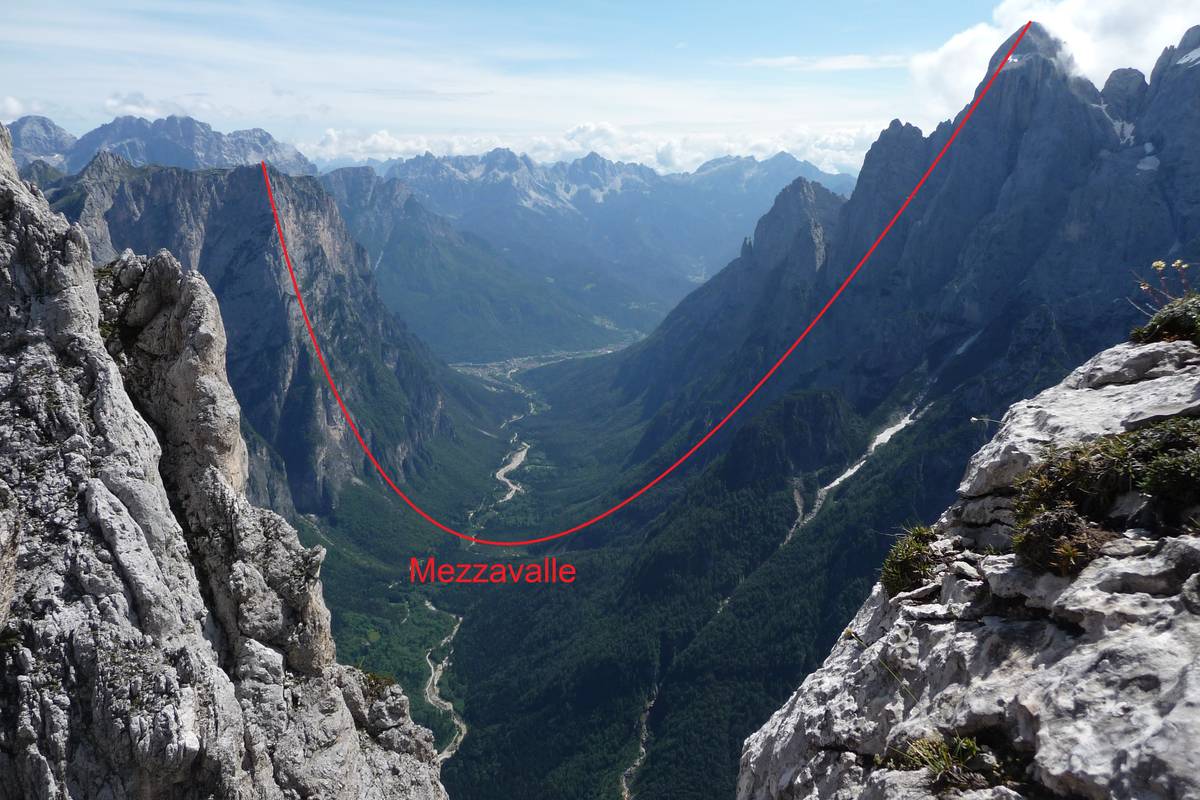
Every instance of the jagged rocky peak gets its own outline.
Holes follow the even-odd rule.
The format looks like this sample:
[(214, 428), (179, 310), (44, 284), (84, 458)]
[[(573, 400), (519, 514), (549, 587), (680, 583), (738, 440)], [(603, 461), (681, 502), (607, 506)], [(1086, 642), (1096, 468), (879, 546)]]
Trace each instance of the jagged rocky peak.
[[(1064, 103), (1060, 95), (1069, 94), (1099, 107), (1102, 100), (1099, 90), (1085, 77), (1081, 75), (1072, 55), (1063, 41), (1057, 38), (1038, 22), (1034, 21), (1012, 51), (1004, 70), (996, 78), (993, 90), (995, 96), (987, 105), (1022, 104), (1021, 95), (1025, 95), (1024, 104), (1037, 106), (1040, 114), (1060, 114)], [(982, 77), (976, 89), (977, 96), (991, 79), (1001, 62), (1022, 32), (1018, 29), (992, 54), (987, 71)], [(1005, 95), (1018, 95), (1005, 100)], [(1060, 91), (1060, 83), (1067, 91)]]
[(1166, 47), (1153, 68), (1151, 80), (1152, 84), (1163, 72), (1175, 67), (1190, 68), (1200, 64), (1200, 24), (1189, 29), (1181, 39), (1179, 45)]
[[(1200, 349), (1186, 340), (1119, 345), (1095, 356), (1058, 385), (1010, 408), (993, 439), (971, 459), (954, 505), (930, 527), (912, 530), (885, 561), (882, 580), (821, 666), (744, 746), (738, 800), (774, 798), (921, 798), (939, 795), (977, 798), (1190, 798), (1200, 794), (1200, 544), (1194, 477), (1172, 485), (1200, 442)], [(1135, 468), (1125, 459), (1140, 459), (1146, 478), (1100, 487), (1103, 476), (1088, 470)]]
[(94, 270), (83, 231), (50, 211), (42, 195), (18, 179), (7, 131), (0, 125), (0, 338), (7, 343), (0, 362), (0, 704), (0, 798), (83, 798), (443, 798), (430, 733), (412, 723), (404, 693), (337, 664), (319, 577), (323, 550), (303, 548), (285, 520), (246, 501), (247, 454), (239, 433), (239, 409), (225, 376), (225, 332), (215, 298), (201, 274), (184, 270), (166, 250), (148, 258), (127, 253)]
[(1010, 36), (995, 52), (990, 59), (987, 75), (991, 75), (999, 65), (1001, 60), (1009, 51), (1017, 37), (1021, 36), (1020, 42), (1013, 51), (1009, 61), (1009, 66), (1026, 63), (1035, 58), (1044, 59), (1070, 71), (1073, 60), (1065, 48), (1063, 42), (1055, 37), (1040, 23), (1034, 21), (1022, 37), (1020, 30), (1014, 31)]
[(819, 270), (824, 263), (830, 236), (842, 203), (841, 198), (819, 184), (804, 178), (798, 178), (780, 192), (771, 209), (757, 222), (752, 243), (756, 264), (764, 268), (776, 267), (792, 253), (812, 254), (811, 262), (803, 266), (810, 271)]

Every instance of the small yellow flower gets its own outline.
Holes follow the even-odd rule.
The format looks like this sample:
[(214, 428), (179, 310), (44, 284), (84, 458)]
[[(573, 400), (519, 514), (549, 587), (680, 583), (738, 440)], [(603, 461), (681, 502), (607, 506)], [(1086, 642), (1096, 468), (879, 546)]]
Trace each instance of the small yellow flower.
[(1154, 270), (1159, 272), (1163, 271), (1166, 267), (1166, 263), (1161, 260), (1156, 260), (1151, 265)]
[(1149, 292), (1150, 288), (1149, 284), (1145, 282), (1139, 282), (1139, 287), (1142, 291)]

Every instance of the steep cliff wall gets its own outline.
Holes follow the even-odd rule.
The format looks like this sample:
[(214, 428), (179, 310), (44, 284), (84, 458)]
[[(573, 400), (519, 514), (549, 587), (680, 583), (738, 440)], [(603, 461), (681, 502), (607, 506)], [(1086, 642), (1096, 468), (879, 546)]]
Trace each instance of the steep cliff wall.
[(149, 259), (128, 253), (93, 272), (87, 240), (17, 176), (7, 132), (0, 126), (0, 591), (0, 798), (396, 798), (443, 798), (430, 733), (412, 723), (403, 691), (337, 664), (319, 579), (323, 550), (305, 550), (284, 520), (244, 499), (248, 459), (239, 431), (239, 410), (225, 375), (225, 333), (216, 301), (205, 280), (163, 251)]
[[(1009, 409), (995, 437), (972, 458), (959, 490), (960, 498), (932, 527), (914, 532), (906, 559), (895, 551), (883, 570), (893, 596), (878, 584), (826, 661), (744, 746), (738, 800), (777, 798), (1057, 797), (1182, 798), (1200, 797), (1200, 537), (1197, 533), (1195, 415), (1200, 414), (1200, 348), (1186, 341), (1123, 344), (1100, 353), (1054, 387)], [(1067, 517), (1078, 530), (1040, 554), (1030, 546), (1041, 525)], [(1065, 485), (1084, 516), (1054, 506), (1030, 519), (1032, 500)], [(1091, 474), (1117, 475), (1112, 487), (1093, 488), (1085, 478)], [(1153, 447), (1182, 445), (1168, 461), (1154, 462)], [(1168, 466), (1150, 485), (1135, 477)]]

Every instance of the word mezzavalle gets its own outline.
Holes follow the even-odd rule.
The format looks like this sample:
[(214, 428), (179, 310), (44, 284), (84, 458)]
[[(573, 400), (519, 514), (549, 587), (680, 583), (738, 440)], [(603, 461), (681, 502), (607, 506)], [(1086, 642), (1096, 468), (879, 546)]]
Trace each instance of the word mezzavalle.
[(500, 584), (521, 583), (533, 584), (572, 583), (576, 580), (576, 569), (574, 565), (560, 562), (556, 557), (545, 558), (540, 562), (520, 563), (437, 563), (432, 555), (422, 563), (417, 557), (410, 558), (410, 582), (414, 583)]

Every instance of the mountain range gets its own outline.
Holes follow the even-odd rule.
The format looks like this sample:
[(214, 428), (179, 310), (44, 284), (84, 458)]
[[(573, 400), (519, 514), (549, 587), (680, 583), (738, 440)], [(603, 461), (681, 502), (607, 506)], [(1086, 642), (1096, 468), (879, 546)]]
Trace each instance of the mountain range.
[[(631, 792), (642, 798), (729, 796), (744, 740), (821, 660), (870, 589), (884, 554), (902, 526), (932, 521), (953, 499), (962, 464), (987, 438), (987, 426), (1014, 402), (1056, 382), (1089, 355), (1124, 338), (1143, 317), (1131, 304), (1152, 260), (1200, 257), (1200, 207), (1196, 202), (1200, 76), (1188, 54), (1200, 46), (1200, 27), (1164, 51), (1148, 80), (1134, 70), (1117, 70), (1100, 90), (1069, 71), (1061, 44), (1034, 24), (947, 156), (843, 298), (729, 429), (710, 442), (691, 468), (625, 511), (568, 542), (595, 591), (546, 600), (512, 595), (502, 603), (466, 606), (457, 662), (469, 709), (481, 709), (473, 736), (447, 766), (445, 784), (459, 798), (511, 791), (580, 797), (609, 793), (632, 763)], [(781, 194), (737, 259), (680, 303), (647, 339), (613, 355), (552, 365), (522, 376), (550, 408), (520, 425), (538, 469), (524, 474), (527, 495), (495, 529), (551, 529), (607, 507), (653, 477), (724, 414), (812, 319), (905, 198), (954, 128), (949, 121), (928, 134), (896, 121), (872, 145), (849, 201), (801, 179)], [(555, 711), (565, 704), (605, 727), (575, 726)], [(638, 759), (638, 719), (644, 715), (646, 755)], [(505, 776), (477, 793), (484, 769)], [(503, 702), (509, 692), (523, 697), (521, 709)], [(990, 62), (996, 68), (1011, 39)]]
[(152, 121), (132, 116), (119, 117), (86, 133), (78, 139), (47, 118), (39, 116), (24, 116), (8, 125), (14, 143), (13, 156), (19, 168), (39, 160), (70, 173), (78, 172), (100, 151), (114, 152), (135, 165), (154, 164), (192, 169), (233, 167), (267, 160), (279, 169), (290, 174), (315, 174), (317, 168), (292, 146), (278, 142), (263, 129), (240, 130), (225, 134), (213, 130), (210, 125), (185, 116), (172, 116)]
[(595, 153), (569, 162), (542, 164), (503, 148), (479, 156), (421, 156), (389, 163), (385, 175), (400, 179), (430, 210), (448, 217), (456, 226), (492, 242), (525, 270), (555, 284), (563, 293), (589, 306), (614, 326), (645, 330), (654, 325), (683, 296), (736, 254), (740, 243), (783, 186), (803, 175), (844, 193), (853, 188), (853, 177), (826, 173), (783, 152), (762, 162), (753, 157), (726, 157), (707, 162), (693, 172), (662, 175), (643, 165), (609, 161)]
[[(476, 157), (422, 157), (333, 170), (320, 177), (323, 188), (334, 196), (353, 236), (367, 248), (384, 301), (444, 359), (477, 362), (558, 352), (585, 351), (624, 343), (650, 330), (680, 298), (732, 254), (777, 193), (799, 174), (809, 176), (845, 193), (854, 184), (851, 176), (829, 174), (783, 153), (761, 162), (752, 157), (727, 157), (708, 162), (692, 173), (660, 175), (643, 166), (609, 161), (593, 153), (576, 161), (542, 165), (504, 149)], [(196, 119), (175, 116), (153, 121), (121, 116), (77, 139), (45, 117), (26, 116), (11, 123), (15, 157), (24, 177), (44, 187), (80, 173), (100, 154), (115, 155), (132, 166), (223, 169), (266, 161), (291, 176), (317, 172), (303, 155), (259, 129), (222, 134)]]
[[(252, 470), (253, 486), (262, 486), (265, 494), (252, 496), (275, 507), (309, 513), (330, 512), (346, 482), (368, 473), (356, 441), (343, 434), (335, 401), (323, 387), (324, 376), (313, 355), (281, 257), (259, 167), (196, 171), (167, 167), (134, 167), (108, 151), (99, 153), (80, 174), (45, 188), (52, 207), (82, 225), (99, 265), (127, 250), (176, 253), (184, 267), (204, 274), (218, 297), (230, 342), (229, 375), (253, 442), (263, 442), (262, 471)], [(321, 326), (326, 352), (351, 390), (349, 396), (385, 464), (411, 479), (422, 470), (435, 443), (476, 439), (486, 448), (490, 440), (474, 431), (488, 424), (475, 416), (478, 390), (440, 363), (384, 305), (375, 288), (366, 252), (353, 240), (334, 203), (314, 178), (279, 176), (272, 183), (311, 313)]]
[(321, 184), (336, 202), (354, 238), (366, 248), (382, 300), (440, 355), (452, 361), (494, 361), (555, 350), (585, 351), (619, 340), (621, 332), (600, 323), (584, 303), (571, 298), (556, 286), (523, 269), (481, 237), (460, 231), (449, 220), (428, 210), (405, 184), (394, 178), (384, 180), (370, 167), (343, 167), (320, 176)]

